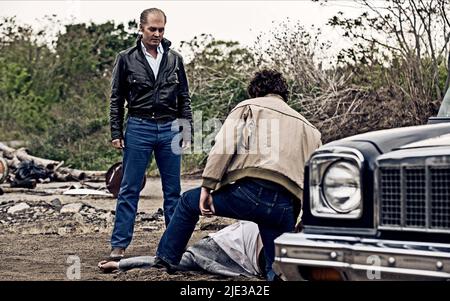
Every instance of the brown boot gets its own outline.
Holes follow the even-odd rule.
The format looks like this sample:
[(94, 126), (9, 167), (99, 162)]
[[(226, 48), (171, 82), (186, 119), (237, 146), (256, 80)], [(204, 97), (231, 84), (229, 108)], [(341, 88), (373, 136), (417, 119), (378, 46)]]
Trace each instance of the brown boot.
[(109, 260), (113, 261), (117, 261), (121, 260), (124, 256), (125, 252), (125, 248), (123, 248), (115, 247), (114, 249), (113, 247), (109, 257)]

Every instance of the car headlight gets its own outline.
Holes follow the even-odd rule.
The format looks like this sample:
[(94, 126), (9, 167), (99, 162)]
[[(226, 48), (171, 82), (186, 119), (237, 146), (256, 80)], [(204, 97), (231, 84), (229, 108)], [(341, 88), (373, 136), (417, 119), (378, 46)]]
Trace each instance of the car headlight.
[(325, 199), (331, 208), (340, 213), (348, 213), (358, 208), (361, 200), (360, 181), (360, 172), (358, 167), (347, 161), (339, 161), (332, 164), (327, 170), (324, 176), (323, 183), (323, 190)]
[(327, 153), (321, 152), (315, 154), (311, 157), (310, 164), (310, 197), (311, 211), (313, 215), (319, 217), (355, 219), (361, 217), (362, 211), (361, 169), (362, 169), (363, 156), (358, 150), (339, 148), (339, 151)]

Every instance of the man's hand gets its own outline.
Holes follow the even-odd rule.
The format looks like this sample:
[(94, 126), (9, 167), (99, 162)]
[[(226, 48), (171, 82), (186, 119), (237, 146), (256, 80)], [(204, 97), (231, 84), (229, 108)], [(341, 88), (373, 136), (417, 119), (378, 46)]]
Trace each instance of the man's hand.
[(213, 199), (209, 191), (210, 190), (202, 186), (201, 191), (201, 193), (199, 203), (200, 210), (202, 215), (205, 216), (210, 217), (215, 214), (215, 211), (213, 203)]
[(294, 229), (294, 233), (298, 233), (303, 232), (303, 228), (304, 229), (302, 221), (301, 221), (297, 223)]
[(114, 139), (113, 141), (112, 139), (112, 144), (114, 148), (119, 149), (123, 149), (124, 147), (124, 140), (122, 139)]

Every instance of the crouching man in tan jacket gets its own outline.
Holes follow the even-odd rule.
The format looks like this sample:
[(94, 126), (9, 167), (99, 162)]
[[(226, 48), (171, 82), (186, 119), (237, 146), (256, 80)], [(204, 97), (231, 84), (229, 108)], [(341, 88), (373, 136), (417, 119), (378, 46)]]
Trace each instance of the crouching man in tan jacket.
[(264, 70), (255, 74), (248, 87), (248, 92), (251, 98), (238, 104), (230, 113), (215, 139), (215, 144), (210, 153), (202, 176), (203, 180), (202, 186), (184, 193), (167, 228), (160, 241), (156, 256), (156, 267), (165, 268), (170, 272), (179, 262), (200, 215), (209, 216), (214, 215), (252, 221), (258, 224), (265, 252), (266, 266), (266, 278), (271, 281), (277, 278), (272, 269), (274, 258), (274, 239), (283, 233), (293, 231), (296, 219), (300, 211), (303, 188), (304, 165), (314, 150), (321, 145), (320, 132), (301, 115), (286, 104), (288, 97), (288, 88), (285, 80), (279, 72), (271, 70)]

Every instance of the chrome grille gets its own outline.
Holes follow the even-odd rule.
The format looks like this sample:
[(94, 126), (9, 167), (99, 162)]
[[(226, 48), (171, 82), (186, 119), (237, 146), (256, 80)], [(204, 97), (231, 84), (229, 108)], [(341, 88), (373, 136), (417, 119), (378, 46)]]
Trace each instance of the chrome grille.
[(380, 185), (381, 199), (381, 218), (384, 225), (399, 225), (401, 222), (401, 199), (400, 170), (393, 168), (383, 168), (380, 174), (381, 181), (380, 182), (384, 185)]
[(431, 228), (444, 229), (450, 229), (450, 168), (435, 168), (431, 170)]
[(405, 190), (406, 196), (405, 200), (406, 204), (405, 209), (405, 225), (412, 227), (426, 227), (426, 193), (425, 168), (409, 168), (405, 170)]
[(450, 166), (380, 166), (378, 173), (378, 198), (380, 203), (379, 216), (379, 225), (386, 228), (417, 229), (431, 231), (446, 231), (450, 230)]

